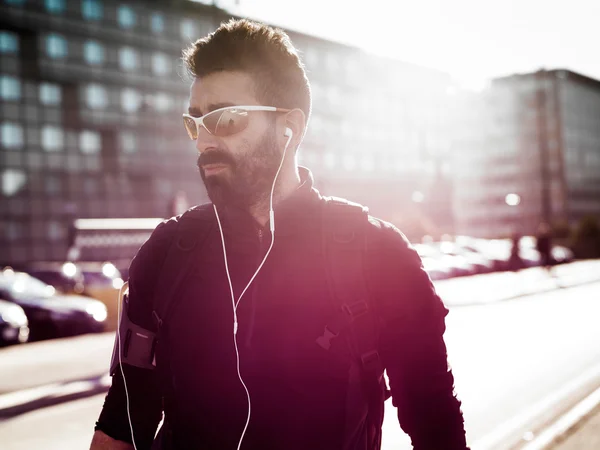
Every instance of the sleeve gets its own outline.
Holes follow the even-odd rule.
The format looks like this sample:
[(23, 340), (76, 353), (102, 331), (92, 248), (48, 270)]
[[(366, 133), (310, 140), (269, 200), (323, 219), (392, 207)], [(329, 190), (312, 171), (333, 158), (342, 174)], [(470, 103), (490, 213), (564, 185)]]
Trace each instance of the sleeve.
[[(132, 428), (137, 449), (149, 449), (162, 416), (162, 399), (156, 372), (124, 364), (122, 368), (125, 375), (124, 381), (120, 366), (117, 368), (95, 428), (103, 432), (112, 438), (132, 444)], [(174, 233), (174, 219), (161, 223), (154, 231), (149, 239), (142, 246), (132, 261), (129, 272), (129, 317), (132, 322), (147, 329), (154, 329), (151, 306), (155, 285), (155, 281), (159, 275)]]
[(463, 416), (460, 408), (461, 404), (454, 392), (454, 378), (448, 364), (446, 348), (443, 336), (445, 329), (445, 317), (448, 313), (423, 267), (419, 256), (402, 233), (389, 223), (374, 220), (373, 235), (368, 241), (367, 280), (384, 323), (380, 339), (380, 355), (389, 379), (393, 403), (397, 407), (400, 426), (410, 437), (415, 450), (467, 450)]

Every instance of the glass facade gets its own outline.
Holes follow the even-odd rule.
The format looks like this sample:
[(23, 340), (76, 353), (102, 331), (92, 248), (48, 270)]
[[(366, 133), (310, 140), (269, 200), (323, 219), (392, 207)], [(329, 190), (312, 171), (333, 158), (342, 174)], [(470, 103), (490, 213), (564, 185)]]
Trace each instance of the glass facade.
[(60, 105), (62, 98), (62, 94), (60, 86), (54, 83), (42, 82), (39, 87), (39, 99), (42, 104), (51, 106), (52, 105)]
[(95, 41), (86, 41), (84, 44), (84, 58), (87, 63), (91, 65), (100, 65), (104, 63), (105, 57), (105, 53), (104, 48), (99, 42)]
[(46, 38), (46, 52), (49, 57), (55, 59), (61, 59), (66, 57), (68, 52), (68, 48), (66, 39), (62, 35), (56, 34), (49, 34)]
[(83, 18), (87, 20), (93, 21), (97, 21), (103, 19), (103, 8), (101, 0), (82, 0), (81, 6), (81, 10)]
[(23, 136), (23, 130), (21, 125), (13, 122), (3, 122), (0, 126), (0, 141), (2, 145), (5, 149), (20, 149), (23, 145), (24, 141)]
[(136, 24), (136, 16), (134, 10), (130, 6), (124, 5), (118, 6), (117, 15), (119, 24), (122, 28), (127, 29), (133, 28)]
[(66, 8), (66, 0), (45, 0), (45, 7), (48, 12), (52, 14), (60, 14), (64, 12)]
[(18, 101), (21, 97), (21, 82), (18, 78), (11, 76), (0, 75), (0, 99), (7, 101)]
[(139, 56), (138, 51), (131, 47), (122, 47), (119, 51), (119, 64), (122, 69), (126, 71), (133, 71), (137, 69), (139, 64)]
[(150, 22), (151, 20), (151, 30), (155, 33), (160, 33), (164, 32), (165, 25), (164, 21), (164, 17), (162, 13), (155, 12), (151, 14)]
[(0, 30), (0, 53), (7, 54), (12, 54), (18, 53), (19, 49), (19, 43), (18, 36), (14, 33), (4, 30)]
[(92, 109), (103, 109), (107, 107), (108, 103), (108, 95), (106, 89), (102, 86), (98, 84), (91, 84), (87, 86), (85, 93), (86, 93), (86, 98), (87, 106)]
[[(206, 201), (206, 195), (197, 176), (195, 144), (186, 137), (180, 114), (188, 109), (189, 82), (179, 77), (181, 47), (209, 33), (230, 15), (194, 2), (152, 2), (105, 0), (37, 0), (35, 12), (29, 4), (17, 13), (9, 31), (0, 29), (0, 160), (1, 197), (0, 222), (7, 224), (0, 238), (0, 248), (7, 249), (0, 263), (15, 263), (38, 259), (65, 260), (68, 244), (65, 231), (73, 218), (132, 217), (166, 217), (167, 206), (177, 190), (184, 190), (193, 205)], [(420, 92), (446, 92), (448, 77), (435, 71), (406, 75), (411, 68), (402, 64), (383, 70), (370, 69), (377, 60), (359, 50), (290, 31), (292, 41), (301, 49), (313, 90), (313, 115), (298, 157), (314, 171), (318, 186), (324, 194), (338, 195), (373, 206), (367, 194), (377, 197), (390, 191), (389, 204), (400, 208), (410, 196), (401, 190), (397, 174), (407, 174), (406, 162), (417, 146), (408, 139), (395, 142), (396, 136), (410, 136), (411, 122), (405, 118), (412, 115), (424, 97)], [(430, 102), (418, 110), (423, 123), (435, 121)], [(43, 31), (32, 25), (42, 14), (48, 16)], [(381, 190), (365, 189), (372, 178), (380, 178)], [(22, 5), (28, 2), (0, 0), (0, 7)], [(423, 78), (436, 79), (433, 87), (417, 82)], [(389, 103), (404, 105), (401, 117)], [(397, 80), (403, 73), (406, 80), (417, 80), (399, 84)], [(368, 90), (363, 89), (365, 76), (371, 81)], [(433, 147), (445, 139), (431, 139)], [(363, 154), (366, 147), (373, 153)]]

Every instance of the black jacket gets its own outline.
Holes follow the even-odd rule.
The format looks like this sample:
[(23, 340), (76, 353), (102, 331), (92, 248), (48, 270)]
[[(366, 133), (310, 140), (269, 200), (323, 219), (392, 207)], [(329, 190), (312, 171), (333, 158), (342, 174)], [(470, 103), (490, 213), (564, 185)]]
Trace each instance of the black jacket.
[[(320, 240), (320, 221), (315, 219), (324, 200), (313, 187), (310, 172), (302, 170), (303, 185), (275, 209), (275, 243), (267, 261), (240, 302), (238, 310), (239, 331), (237, 336), (242, 376), (251, 394), (252, 415), (242, 450), (340, 449), (344, 427), (347, 362), (333, 357), (314, 343), (332, 314)], [(218, 228), (214, 227), (190, 269), (168, 321), (161, 344), (167, 347), (171, 366), (168, 389), (156, 373), (124, 365), (137, 448), (149, 448), (162, 412), (161, 392), (167, 389), (172, 399), (166, 413), (176, 449), (235, 449), (246, 420), (247, 399), (237, 374), (233, 335), (233, 310)], [(461, 404), (453, 394), (453, 377), (448, 365), (443, 336), (447, 311), (437, 294), (417, 255), (403, 235), (390, 224), (370, 216), (367, 237), (366, 278), (372, 299), (384, 321), (379, 351), (388, 376), (401, 427), (411, 437), (415, 450), (466, 450)], [(245, 212), (230, 209), (220, 212), (225, 238), (229, 266), (236, 300), (251, 278), (271, 242), (268, 228), (262, 228)], [(179, 217), (163, 222), (139, 251), (130, 268), (130, 318), (140, 326), (152, 328), (151, 306), (154, 287)], [(122, 376), (118, 370), (96, 427), (115, 439), (131, 442)]]

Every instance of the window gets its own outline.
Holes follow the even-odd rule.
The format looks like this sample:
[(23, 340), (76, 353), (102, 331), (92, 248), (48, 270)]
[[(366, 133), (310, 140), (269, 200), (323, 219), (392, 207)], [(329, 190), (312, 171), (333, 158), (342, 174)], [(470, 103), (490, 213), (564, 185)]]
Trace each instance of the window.
[(56, 34), (49, 34), (46, 38), (46, 52), (49, 57), (57, 59), (64, 58), (67, 56), (67, 42), (63, 36)]
[(61, 103), (62, 97), (61, 89), (59, 85), (50, 83), (44, 83), (46, 82), (40, 84), (39, 89), (39, 98), (41, 103), (47, 105), (57, 105)]
[(42, 128), (41, 133), (41, 144), (43, 149), (49, 152), (59, 151), (63, 149), (64, 143), (64, 135), (63, 130), (59, 128), (54, 126), (47, 125)]
[(104, 49), (102, 45), (96, 41), (87, 41), (84, 45), (84, 58), (87, 63), (91, 65), (99, 65), (104, 63), (105, 55)]
[(336, 161), (335, 154), (331, 152), (327, 152), (324, 156), (324, 163), (325, 167), (330, 168), (335, 168), (336, 164)]
[(0, 53), (8, 54), (11, 53), (18, 53), (19, 49), (19, 41), (17, 35), (13, 33), (6, 31), (0, 31)]
[(99, 133), (94, 131), (89, 130), (85, 130), (80, 133), (79, 138), (79, 147), (81, 152), (85, 154), (96, 154), (100, 152), (101, 146), (101, 137)]
[(87, 86), (86, 93), (86, 98), (87, 104), (90, 108), (95, 109), (102, 109), (106, 107), (108, 103), (108, 96), (106, 90), (103, 86), (96, 84), (91, 84)]
[(53, 195), (60, 194), (62, 190), (62, 184), (60, 179), (56, 176), (52, 175), (48, 175), (45, 180), (44, 189), (45, 193)]
[(154, 73), (158, 75), (167, 75), (170, 71), (169, 58), (163, 53), (154, 53), (152, 57), (152, 68)]
[(344, 155), (343, 160), (343, 165), (346, 170), (351, 171), (355, 169), (356, 165), (356, 161), (353, 155)]
[(118, 9), (118, 13), (117, 13), (119, 25), (123, 28), (129, 29), (135, 26), (136, 22), (136, 17), (135, 13), (131, 7), (125, 5), (121, 5)]
[(59, 14), (64, 12), (65, 8), (65, 0), (45, 0), (45, 2), (46, 10), (51, 13), (55, 14)]
[(85, 19), (90, 20), (98, 20), (102, 19), (103, 15), (103, 8), (100, 0), (82, 0), (82, 15)]
[(7, 169), (2, 172), (1, 181), (2, 194), (7, 197), (9, 197), (15, 194), (25, 185), (26, 181), (26, 177), (25, 173), (21, 170)]
[(367, 172), (371, 172), (375, 170), (374, 162), (372, 158), (368, 156), (364, 156), (361, 160), (361, 169)]
[(172, 107), (172, 99), (168, 94), (164, 93), (156, 93), (153, 99), (154, 108), (158, 111), (164, 112), (170, 110)]
[(1, 142), (4, 147), (10, 149), (15, 149), (23, 147), (23, 131), (22, 127), (18, 124), (10, 122), (3, 122), (0, 128), (1, 134)]
[(62, 239), (65, 235), (65, 229), (59, 221), (55, 220), (51, 220), (51, 221), (47, 223), (47, 237), (52, 241), (56, 241)]
[(121, 68), (127, 71), (131, 71), (135, 70), (138, 66), (138, 54), (136, 50), (130, 47), (122, 47), (119, 52), (119, 60)]
[(182, 39), (187, 40), (194, 40), (195, 38), (196, 32), (194, 22), (190, 19), (185, 19), (181, 22), (180, 27), (180, 34)]
[(135, 135), (131, 132), (122, 132), (120, 135), (120, 143), (122, 152), (128, 154), (135, 153), (137, 149), (137, 145)]
[(156, 12), (151, 14), (151, 28), (154, 33), (162, 33), (164, 30), (164, 18), (162, 14)]
[(3, 100), (11, 100), (13, 101), (21, 99), (21, 84), (20, 80), (14, 77), (2, 75), (0, 77), (0, 98)]
[(142, 102), (142, 97), (139, 92), (133, 89), (129, 88), (124, 88), (121, 93), (121, 105), (124, 111), (129, 112), (133, 112), (137, 111), (140, 107)]

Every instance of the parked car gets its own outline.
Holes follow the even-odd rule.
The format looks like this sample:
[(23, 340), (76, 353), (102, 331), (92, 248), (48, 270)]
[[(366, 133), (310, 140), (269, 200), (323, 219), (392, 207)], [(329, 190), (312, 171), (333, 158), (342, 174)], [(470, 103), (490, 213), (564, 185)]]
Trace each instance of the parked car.
[(31, 275), (54, 287), (59, 291), (66, 294), (80, 294), (95, 298), (106, 304), (113, 302), (123, 284), (121, 274), (114, 264), (107, 262), (102, 263), (94, 262), (38, 262), (28, 266), (25, 271)]
[(452, 269), (438, 260), (431, 257), (425, 256), (421, 258), (424, 269), (428, 273), (431, 280), (440, 280), (447, 279), (452, 277)]
[(490, 263), (494, 271), (502, 271), (508, 269), (510, 254), (510, 248), (508, 248), (503, 244), (498, 245), (498, 242), (494, 240), (464, 236), (456, 236), (455, 241), (457, 245), (468, 251), (479, 254)]
[(476, 251), (473, 251), (465, 245), (460, 245), (454, 242), (446, 241), (429, 244), (434, 246), (444, 255), (463, 258), (466, 263), (471, 267), (475, 274), (489, 273), (494, 270), (494, 263), (482, 254)]
[(4, 300), (0, 300), (0, 346), (24, 343), (28, 341), (29, 333), (28, 321), (24, 310), (19, 306), (13, 303)]
[(444, 267), (449, 273), (450, 277), (454, 277), (471, 275), (476, 273), (475, 267), (466, 260), (463, 256), (457, 255), (451, 255), (442, 253), (436, 243), (429, 243), (427, 244), (414, 244), (413, 246), (421, 258), (422, 260), (428, 258), (437, 261), (439, 267)]
[(61, 295), (57, 293), (55, 288), (23, 272), (18, 272), (11, 269), (5, 269), (0, 274), (0, 297), (21, 307), (24, 311), (28, 319), (30, 331), (30, 340), (37, 340), (58, 337), (63, 337), (92, 332), (99, 332), (104, 331), (107, 314), (106, 308), (100, 301), (87, 297), (76, 295)]

